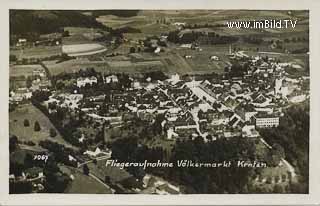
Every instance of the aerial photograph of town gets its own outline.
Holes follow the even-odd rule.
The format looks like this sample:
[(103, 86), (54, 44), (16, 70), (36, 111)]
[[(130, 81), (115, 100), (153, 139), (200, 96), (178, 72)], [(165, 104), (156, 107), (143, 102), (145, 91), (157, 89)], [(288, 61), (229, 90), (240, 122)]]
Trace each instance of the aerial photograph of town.
[(309, 194), (309, 132), (310, 98), (309, 37), (309, 10), (23, 10), (11, 9), (9, 13), (10, 28), (9, 75), (9, 188), (9, 194), (37, 193), (94, 194), (142, 194), (167, 195), (190, 194)]

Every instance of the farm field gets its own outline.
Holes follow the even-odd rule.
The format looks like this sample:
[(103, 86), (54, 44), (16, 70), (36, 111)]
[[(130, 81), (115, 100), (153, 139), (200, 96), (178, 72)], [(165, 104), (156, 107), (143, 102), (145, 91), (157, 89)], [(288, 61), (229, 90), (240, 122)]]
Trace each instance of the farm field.
[(70, 184), (67, 188), (65, 192), (67, 193), (78, 194), (111, 194), (111, 191), (102, 184), (96, 180), (92, 177), (85, 175), (78, 170), (79, 169), (69, 167), (64, 165), (58, 165), (61, 170), (61, 171), (69, 175), (73, 175), (74, 176), (74, 180), (72, 180)]
[(32, 75), (34, 70), (37, 69), (43, 69), (41, 65), (34, 64), (36, 65), (10, 65), (9, 69), (10, 67), (9, 73), (11, 77), (22, 76), (26, 76), (24, 77), (30, 76)]
[[(297, 19), (299, 20), (295, 29), (289, 28), (280, 32), (294, 32), (294, 33), (306, 31), (308, 21), (305, 13), (294, 12), (289, 14), (287, 11), (266, 11), (250, 10), (250, 12), (243, 10), (236, 11), (234, 10), (214, 10), (210, 11), (206, 10), (189, 10), (186, 12), (175, 10), (146, 10), (142, 11), (139, 11), (137, 16), (129, 17), (120, 17), (112, 15), (98, 16), (97, 21), (114, 28), (121, 28), (127, 26), (137, 28), (141, 30), (141, 33), (126, 33), (125, 36), (129, 39), (137, 39), (169, 32), (177, 29), (178, 28), (172, 24), (175, 22), (182, 22), (193, 25), (194, 24), (224, 24), (229, 21), (253, 20), (251, 16), (254, 16), (254, 20), (277, 19)], [(250, 34), (263, 35), (278, 34), (280, 31), (273, 29), (265, 29), (261, 30), (255, 29), (250, 30), (244, 29), (214, 28), (214, 31), (222, 35), (246, 35)], [(225, 19), (227, 15), (229, 19)]]
[(74, 59), (66, 61), (60, 63), (56, 63), (56, 61), (45, 61), (43, 62), (48, 68), (51, 75), (56, 75), (60, 73), (74, 73), (80, 70), (81, 69), (90, 68), (94, 67), (96, 71), (108, 71), (108, 66), (106, 62), (100, 61), (90, 61), (86, 58), (83, 58), (79, 59)]
[(97, 32), (100, 30), (98, 29), (93, 28), (79, 27), (64, 27), (64, 30), (69, 32), (69, 34), (70, 36), (78, 34), (83, 34), (88, 33)]
[(60, 55), (62, 51), (62, 47), (60, 46), (39, 46), (35, 47), (31, 47), (20, 49), (15, 49), (11, 48), (10, 50), (10, 54), (13, 55), (15, 55), (18, 59), (29, 58), (41, 58), (53, 56), (58, 55)]
[[(63, 139), (56, 129), (57, 135), (56, 137), (50, 137), (49, 132), (50, 128), (55, 128), (50, 121), (42, 112), (32, 105), (28, 104), (29, 105), (21, 105), (17, 107), (14, 111), (9, 113), (9, 130), (11, 135), (16, 135), (20, 141), (33, 141), (34, 143), (38, 143), (44, 140), (48, 140), (62, 144), (68, 147), (74, 147)], [(40, 124), (41, 130), (37, 132), (34, 131), (34, 125), (37, 120)], [(25, 128), (24, 124), (25, 119), (29, 120), (30, 126)]]
[(105, 47), (99, 44), (95, 43), (89, 43), (85, 44), (77, 44), (63, 45), (62, 48), (62, 52), (68, 54), (68, 56), (77, 56), (94, 54), (103, 52), (107, 50)]
[(79, 71), (80, 69), (93, 68), (97, 71), (101, 72), (110, 73), (130, 73), (145, 72), (150, 69), (159, 70), (166, 70), (162, 62), (154, 60), (155, 61), (149, 61), (133, 62), (129, 60), (109, 60), (106, 57), (105, 60), (91, 61), (86, 58), (79, 59), (66, 61), (60, 63), (56, 63), (53, 61), (45, 61), (44, 63), (48, 68), (51, 74), (54, 75), (65, 72), (68, 73), (73, 73)]

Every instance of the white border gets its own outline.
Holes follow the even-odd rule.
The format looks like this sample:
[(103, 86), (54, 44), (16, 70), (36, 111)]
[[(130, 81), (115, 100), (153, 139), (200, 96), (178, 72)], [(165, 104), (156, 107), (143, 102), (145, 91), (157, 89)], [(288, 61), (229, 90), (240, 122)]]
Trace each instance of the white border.
[[(140, 205), (153, 204), (157, 205), (180, 204), (192, 205), (197, 204), (205, 205), (222, 204), (235, 204), (239, 205), (260, 204), (275, 204), (279, 205), (298, 204), (319, 204), (320, 168), (319, 154), (320, 138), (319, 116), (320, 112), (320, 96), (319, 92), (320, 84), (318, 77), (320, 77), (320, 66), (318, 62), (320, 51), (319, 52), (320, 40), (319, 42), (320, 31), (319, 27), (320, 23), (320, 1), (279, 0), (256, 1), (248, 0), (235, 1), (227, 0), (180, 0), (119, 0), (115, 1), (109, 0), (56, 0), (52, 1), (36, 0), (7, 0), (1, 3), (0, 14), (1, 29), (0, 36), (1, 41), (0, 44), (1, 57), (0, 66), (1, 71), (0, 80), (1, 84), (0, 91), (0, 100), (1, 104), (0, 111), (0, 160), (1, 164), (0, 171), (0, 204), (9, 205), (42, 205), (46, 204), (53, 205), (67, 204), (78, 205), (104, 205), (108, 204), (115, 205)], [(290, 10), (299, 9), (310, 10), (310, 39), (311, 97), (310, 112), (311, 116), (310, 123), (310, 173), (309, 171), (310, 180), (309, 195), (299, 194), (267, 194), (257, 195), (253, 194), (247, 195), (240, 194), (234, 195), (230, 194), (226, 195), (174, 195), (170, 196), (152, 195), (87, 195), (65, 194), (40, 194), (8, 195), (8, 173), (9, 169), (8, 146), (8, 117), (9, 65), (9, 9), (92, 9), (244, 9), (275, 10), (280, 9)]]

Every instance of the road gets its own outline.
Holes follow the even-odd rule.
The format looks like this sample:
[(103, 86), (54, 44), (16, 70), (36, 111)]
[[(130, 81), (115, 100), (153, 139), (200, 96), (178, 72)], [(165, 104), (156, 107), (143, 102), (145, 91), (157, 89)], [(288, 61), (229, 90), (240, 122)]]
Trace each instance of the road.
[(88, 175), (97, 181), (112, 192), (113, 195), (115, 192), (115, 190), (111, 188), (111, 187), (107, 185), (97, 177), (93, 174), (92, 173), (88, 173), (90, 174)]
[[(294, 167), (287, 161), (283, 158), (280, 159), (282, 160), (280, 160), (282, 164), (286, 165), (288, 169), (291, 174), (292, 178), (296, 177), (296, 173)], [(272, 149), (272, 145), (271, 147), (261, 136), (260, 140), (264, 145), (270, 149)]]
[[(95, 160), (100, 161), (103, 160), (108, 159), (111, 157), (108, 155), (100, 157), (99, 157), (95, 159)], [(94, 161), (94, 160), (87, 160), (89, 161), (84, 162), (80, 164), (79, 163), (77, 167), (79, 168), (84, 165), (88, 163), (90, 163)]]

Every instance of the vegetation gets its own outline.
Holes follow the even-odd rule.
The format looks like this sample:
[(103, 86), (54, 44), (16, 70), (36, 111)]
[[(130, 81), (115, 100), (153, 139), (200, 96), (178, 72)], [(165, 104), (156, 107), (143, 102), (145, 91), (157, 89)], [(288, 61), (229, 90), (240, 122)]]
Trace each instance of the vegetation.
[(34, 125), (34, 131), (38, 132), (38, 131), (42, 130), (41, 129), (40, 125), (38, 121), (36, 121)]
[(36, 10), (31, 11), (29, 10), (10, 10), (10, 33), (13, 35), (27, 35), (31, 38), (40, 34), (44, 34), (56, 32), (60, 32), (62, 27), (71, 26), (79, 27), (98, 28), (106, 28), (105, 26), (95, 20), (95, 17), (87, 16), (78, 11), (73, 11), (61, 10), (57, 11), (53, 10), (49, 11), (41, 10), (42, 11)]
[(260, 133), (268, 143), (273, 144), (277, 144), (282, 146), (286, 156), (286, 158), (297, 170), (297, 172), (301, 177), (298, 185), (292, 186), (293, 192), (306, 193), (308, 192), (309, 172), (309, 134), (309, 108), (308, 104), (304, 105), (296, 105), (289, 108), (285, 111), (285, 116), (281, 119), (279, 127), (271, 129), (261, 129)]
[(45, 192), (50, 193), (63, 193), (66, 189), (68, 185), (71, 180), (67, 175), (61, 172), (57, 164), (54, 160), (51, 159), (50, 158), (44, 168), (44, 175), (46, 176), (46, 180), (44, 184), (45, 190)]
[[(242, 193), (255, 192), (250, 190), (250, 179), (256, 172), (254, 168), (242, 168), (237, 167), (223, 168), (185, 168), (177, 167), (176, 161), (181, 160), (191, 160), (194, 162), (221, 162), (229, 160), (233, 162), (240, 160), (244, 160), (253, 161), (259, 158), (255, 149), (254, 141), (242, 138), (234, 138), (229, 140), (225, 139), (219, 139), (213, 142), (205, 143), (200, 137), (193, 140), (178, 141), (171, 152), (172, 153), (169, 157), (166, 151), (161, 148), (149, 148), (143, 145), (139, 144), (135, 138), (119, 139), (112, 144), (112, 157), (121, 161), (143, 162), (146, 160), (150, 162), (163, 161), (169, 161), (174, 163), (174, 168), (147, 168), (146, 171), (163, 177), (179, 184), (187, 187), (187, 193)], [(140, 168), (134, 167), (127, 170), (138, 178), (142, 178), (144, 171)]]
[(140, 10), (96, 10), (92, 11), (89, 12), (92, 12), (92, 16), (96, 17), (104, 15), (112, 15), (122, 17), (132, 17), (137, 15), (139, 11)]
[(30, 125), (30, 123), (28, 119), (25, 119), (23, 124), (24, 124), (25, 127), (29, 127)]
[(57, 133), (55, 129), (54, 128), (50, 128), (49, 133), (50, 131), (50, 137), (56, 137), (57, 135)]
[(90, 173), (89, 167), (85, 164), (83, 167), (83, 174), (88, 175), (89, 175), (89, 171)]
[(238, 40), (238, 37), (230, 36), (225, 36), (217, 34), (213, 32), (210, 32), (206, 34), (202, 32), (194, 31), (186, 33), (182, 35), (181, 35), (179, 30), (175, 31), (173, 31), (169, 32), (168, 37), (168, 41), (170, 41), (174, 43), (186, 44), (187, 43), (193, 43), (197, 41), (201, 44), (227, 44), (235, 42)]

